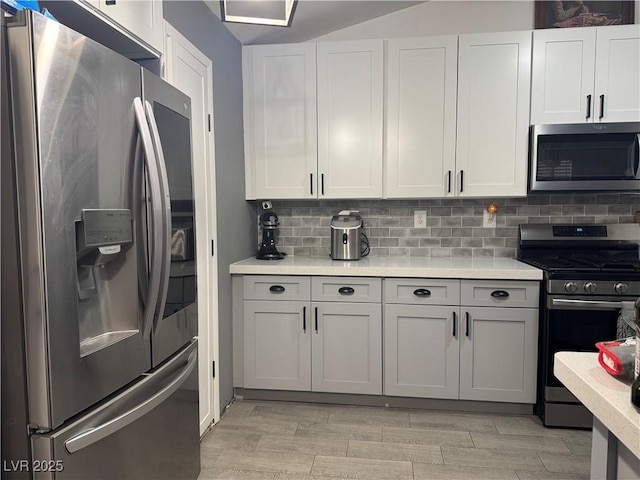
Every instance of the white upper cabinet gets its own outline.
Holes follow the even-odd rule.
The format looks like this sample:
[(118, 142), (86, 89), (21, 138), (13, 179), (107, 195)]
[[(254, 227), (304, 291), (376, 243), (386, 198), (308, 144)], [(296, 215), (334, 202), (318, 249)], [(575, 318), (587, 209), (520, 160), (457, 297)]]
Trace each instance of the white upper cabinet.
[(455, 167), (457, 61), (457, 36), (399, 39), (387, 41), (386, 87), (387, 97), (386, 131), (385, 198), (405, 198), (440, 197), (454, 193), (453, 178)]
[(93, 5), (99, 4), (100, 11), (126, 29), (141, 39), (159, 52), (163, 51), (163, 25), (162, 0), (93, 0), (89, 3)]
[[(314, 43), (248, 47), (244, 49), (245, 60), (245, 75), (249, 77), (250, 88), (245, 88), (245, 142), (248, 167), (253, 166), (252, 178), (247, 183), (247, 198), (316, 198), (317, 164), (316, 83), (316, 48)], [(251, 182), (253, 193), (252, 197), (249, 187)]]
[(596, 41), (596, 60), (595, 93), (598, 105), (598, 115), (594, 121), (615, 122), (640, 121), (640, 24), (622, 26), (597, 28)]
[(382, 192), (383, 85), (383, 40), (317, 43), (318, 148), (319, 198), (381, 198)]
[(100, 43), (128, 58), (135, 60), (157, 61), (163, 53), (164, 42), (163, 23), (163, 0), (71, 0), (67, 1), (53, 0), (41, 0), (39, 5), (48, 9), (56, 18), (59, 22)]
[(531, 124), (640, 121), (640, 25), (617, 26), (535, 30), (534, 35), (531, 116)]
[(369, 198), (440, 198), (450, 196), (496, 197), (526, 196), (532, 32), (525, 31), (455, 36), (388, 40), (386, 66), (384, 61), (384, 40), (373, 40), (244, 47), (243, 56), (246, 199)]
[(460, 196), (483, 197), (526, 196), (531, 59), (531, 31), (464, 35), (459, 36), (458, 90), (456, 172), (456, 194)]

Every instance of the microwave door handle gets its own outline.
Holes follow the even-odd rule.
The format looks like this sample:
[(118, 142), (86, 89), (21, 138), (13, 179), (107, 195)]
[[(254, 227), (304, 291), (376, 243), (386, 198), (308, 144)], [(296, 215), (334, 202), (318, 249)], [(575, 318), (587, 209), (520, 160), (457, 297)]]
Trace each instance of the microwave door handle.
[[(139, 97), (135, 97), (133, 105), (136, 123), (144, 152), (145, 164), (149, 187), (152, 224), (151, 253), (149, 263), (149, 275), (147, 292), (144, 298), (144, 310), (143, 333), (146, 338), (152, 327), (157, 306), (160, 288), (162, 257), (162, 216), (160, 182), (149, 128), (142, 103)], [(147, 273), (139, 272), (139, 276)]]
[(157, 167), (159, 175), (162, 202), (163, 216), (163, 232), (162, 236), (163, 240), (162, 262), (161, 285), (159, 291), (159, 301), (153, 331), (156, 332), (159, 326), (159, 322), (162, 318), (166, 303), (170, 273), (171, 253), (171, 207), (169, 186), (165, 160), (156, 120), (154, 114), (151, 104), (145, 100), (145, 109), (151, 132), (156, 156)]

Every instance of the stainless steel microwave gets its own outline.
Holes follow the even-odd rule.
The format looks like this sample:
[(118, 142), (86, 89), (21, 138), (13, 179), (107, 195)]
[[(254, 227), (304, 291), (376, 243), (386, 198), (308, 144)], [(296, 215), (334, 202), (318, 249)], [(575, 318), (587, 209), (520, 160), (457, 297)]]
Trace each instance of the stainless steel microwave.
[(620, 123), (533, 125), (530, 129), (530, 157), (529, 192), (555, 191), (573, 192), (580, 191), (631, 191), (640, 192), (640, 122)]

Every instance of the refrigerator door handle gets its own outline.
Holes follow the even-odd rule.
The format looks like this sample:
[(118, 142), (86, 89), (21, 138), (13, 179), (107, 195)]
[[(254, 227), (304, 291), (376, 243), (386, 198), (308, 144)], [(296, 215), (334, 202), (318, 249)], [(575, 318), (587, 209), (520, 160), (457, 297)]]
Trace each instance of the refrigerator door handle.
[(167, 296), (170, 272), (171, 254), (171, 209), (169, 185), (164, 156), (156, 121), (151, 104), (145, 100), (145, 110), (151, 133), (152, 138), (154, 145), (155, 155), (159, 176), (161, 193), (163, 201), (163, 224), (164, 230), (162, 235), (163, 241), (161, 282), (159, 292), (159, 300), (154, 318), (153, 331), (156, 332), (159, 326), (159, 322), (163, 317)]
[(150, 259), (148, 287), (145, 298), (143, 332), (145, 339), (148, 335), (154, 322), (154, 316), (157, 309), (160, 289), (162, 258), (162, 213), (162, 206), (160, 182), (150, 130), (147, 121), (141, 99), (136, 97), (133, 103), (137, 127), (144, 151), (145, 163), (150, 191), (153, 229), (152, 230), (152, 254)]
[(70, 454), (72, 454), (97, 442), (122, 429), (131, 423), (140, 418), (162, 403), (181, 387), (196, 366), (197, 360), (197, 350), (193, 350), (189, 356), (186, 365), (176, 377), (166, 386), (154, 395), (138, 405), (124, 413), (98, 426), (86, 430), (64, 442), (65, 448)]

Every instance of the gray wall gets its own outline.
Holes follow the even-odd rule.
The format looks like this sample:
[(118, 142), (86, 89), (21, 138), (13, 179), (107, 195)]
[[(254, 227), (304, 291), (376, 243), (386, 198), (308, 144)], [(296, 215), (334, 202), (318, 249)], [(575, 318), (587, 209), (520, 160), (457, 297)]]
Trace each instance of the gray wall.
[[(586, 194), (582, 195), (531, 195), (526, 198), (482, 199), (377, 200), (273, 201), (274, 210), (279, 216), (280, 225), (277, 248), (291, 255), (310, 256), (328, 256), (330, 248), (330, 218), (341, 210), (352, 209), (360, 210), (371, 247), (371, 255), (378, 257), (515, 257), (518, 243), (518, 224), (525, 223), (620, 223), (637, 221), (634, 215), (640, 208), (640, 194)], [(495, 228), (483, 228), (483, 211), (492, 201), (499, 205)], [(427, 211), (427, 228), (414, 228), (414, 210)]]
[(163, 5), (165, 19), (177, 29), (197, 48), (211, 59), (213, 64), (213, 94), (215, 138), (217, 233), (218, 270), (219, 362), (218, 370), (220, 377), (221, 403), (223, 407), (233, 398), (232, 375), (232, 316), (230, 264), (255, 253), (256, 223), (255, 204), (244, 200), (244, 148), (243, 144), (241, 44), (202, 1), (165, 1)]

